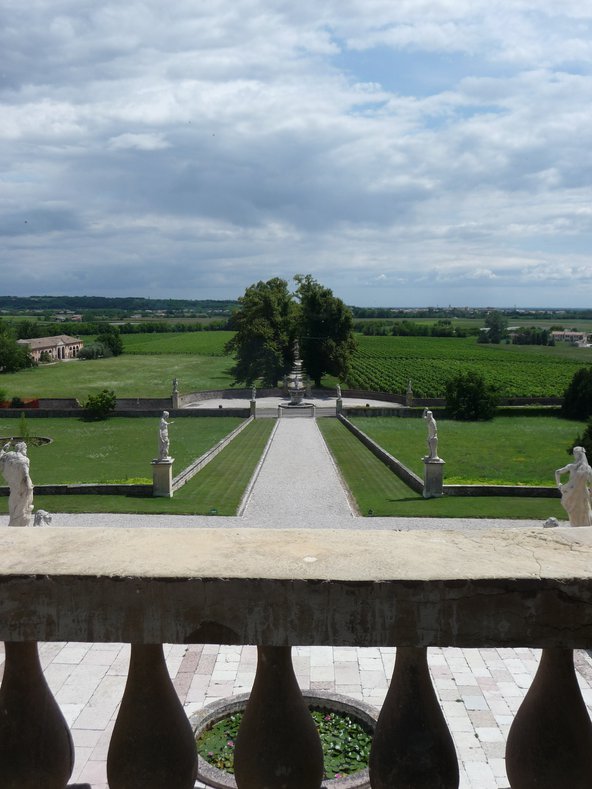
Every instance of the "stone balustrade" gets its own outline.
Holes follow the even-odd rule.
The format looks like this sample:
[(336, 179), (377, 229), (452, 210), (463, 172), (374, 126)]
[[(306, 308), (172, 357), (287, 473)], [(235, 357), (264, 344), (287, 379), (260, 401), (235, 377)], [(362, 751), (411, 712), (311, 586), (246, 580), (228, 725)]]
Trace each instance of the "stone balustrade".
[(575, 677), (572, 649), (592, 647), (592, 529), (396, 532), (361, 529), (106, 529), (82, 528), (4, 529), (0, 535), (0, 636), (6, 643), (5, 673), (0, 692), (0, 786), (4, 789), (65, 789), (73, 766), (73, 749), (69, 731), (44, 679), (37, 655), (36, 641), (128, 642), (132, 645), (128, 678), (109, 750), (108, 777), (111, 789), (190, 789), (194, 784), (196, 755), (191, 729), (167, 673), (162, 643), (259, 644), (257, 675), (235, 748), (238, 789), (320, 789), (323, 757), (291, 667), (291, 645), (397, 646), (393, 678), (378, 721), (369, 765), (372, 789), (453, 789), (458, 786), (458, 766), (453, 743), (428, 674), (426, 652), (429, 645), (468, 647), (542, 647), (540, 668), (510, 730), (505, 754), (511, 789), (583, 789), (592, 785), (592, 726)]

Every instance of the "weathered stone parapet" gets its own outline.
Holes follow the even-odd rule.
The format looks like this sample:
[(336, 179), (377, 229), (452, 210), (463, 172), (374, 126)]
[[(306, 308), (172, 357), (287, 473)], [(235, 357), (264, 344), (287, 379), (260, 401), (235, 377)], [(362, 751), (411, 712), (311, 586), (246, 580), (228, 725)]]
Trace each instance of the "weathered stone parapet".
[(592, 529), (501, 529), (472, 532), (421, 531), (407, 532), (295, 529), (114, 529), (112, 528), (0, 529), (0, 639), (10, 641), (95, 641), (139, 643), (212, 643), (280, 645), (437, 646), (511, 646), (592, 648)]

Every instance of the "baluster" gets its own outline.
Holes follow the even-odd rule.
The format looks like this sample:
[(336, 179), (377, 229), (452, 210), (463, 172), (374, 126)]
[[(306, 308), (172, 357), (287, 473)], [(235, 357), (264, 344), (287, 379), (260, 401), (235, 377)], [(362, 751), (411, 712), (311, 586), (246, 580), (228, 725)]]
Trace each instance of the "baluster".
[(0, 692), (0, 786), (4, 789), (64, 789), (71, 775), (74, 763), (74, 748), (67, 724), (44, 678), (35, 642), (5, 642), (5, 670)]
[(459, 782), (459, 770), (454, 745), (430, 678), (427, 660), (427, 648), (397, 648), (393, 677), (375, 729), (369, 762), (370, 782), (372, 789), (457, 789)]
[(171, 681), (165, 662), (162, 645), (143, 645), (133, 644), (131, 648), (130, 664), (127, 682), (111, 740), (107, 760), (107, 773), (110, 789), (193, 789), (197, 767), (197, 751), (192, 729)]
[(258, 647), (258, 660), (255, 680), (238, 733), (235, 748), (235, 776), (238, 789), (319, 789), (323, 776), (323, 759), (321, 743), (313, 719), (303, 698), (293, 671), (290, 647)]
[(510, 786), (514, 789), (557, 789), (562, 786), (571, 789), (589, 789), (592, 785), (592, 724), (577, 681), (573, 660), (573, 651), (569, 649), (553, 648), (543, 650), (539, 666), (530, 688), (515, 717), (508, 735), (506, 750), (506, 765)]

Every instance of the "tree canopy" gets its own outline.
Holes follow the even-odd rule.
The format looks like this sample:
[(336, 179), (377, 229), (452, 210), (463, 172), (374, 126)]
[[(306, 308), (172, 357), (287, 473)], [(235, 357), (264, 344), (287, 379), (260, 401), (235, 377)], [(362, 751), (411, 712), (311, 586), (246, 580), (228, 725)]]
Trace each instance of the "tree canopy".
[(237, 383), (243, 382), (249, 386), (260, 378), (264, 386), (276, 386), (278, 381), (290, 368), (292, 361), (292, 345), (295, 337), (294, 302), (286, 281), (279, 278), (273, 278), (266, 282), (260, 281), (248, 287), (243, 296), (239, 298), (239, 307), (233, 314), (230, 327), (236, 330), (236, 335), (225, 345), (225, 352), (235, 354), (235, 363), (232, 369), (232, 375)]
[(322, 377), (326, 372), (342, 380), (347, 376), (351, 357), (356, 345), (353, 336), (353, 320), (351, 312), (341, 299), (335, 297), (330, 289), (320, 284), (310, 275), (297, 275), (295, 279), (297, 286), (295, 295), (299, 302), (299, 308), (297, 315), (301, 353), (305, 369), (316, 385), (320, 386)]
[(237, 332), (225, 347), (225, 352), (235, 354), (235, 365), (231, 370), (236, 382), (251, 385), (259, 379), (266, 386), (275, 386), (280, 378), (289, 372), (293, 364), (293, 343), (298, 337), (305, 369), (318, 387), (324, 374), (329, 373), (343, 379), (346, 375), (354, 347), (352, 314), (344, 303), (333, 295), (332, 291), (319, 283), (309, 275), (297, 275), (295, 279), (297, 286), (292, 294), (285, 280), (276, 278), (249, 286), (239, 301), (239, 307), (232, 316), (231, 327)]
[(35, 364), (26, 346), (19, 345), (12, 331), (7, 325), (0, 322), (0, 372), (14, 372), (21, 369), (36, 365)]

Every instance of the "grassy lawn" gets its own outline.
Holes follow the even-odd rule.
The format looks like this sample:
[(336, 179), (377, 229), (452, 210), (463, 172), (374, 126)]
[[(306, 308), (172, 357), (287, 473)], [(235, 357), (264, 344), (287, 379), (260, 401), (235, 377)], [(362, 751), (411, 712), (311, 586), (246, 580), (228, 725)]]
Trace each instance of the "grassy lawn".
[[(35, 505), (37, 509), (43, 508), (53, 513), (83, 513), (87, 512), (197, 514), (211, 514), (214, 509), (218, 515), (235, 515), (244, 491), (260, 458), (275, 420), (267, 419), (253, 421), (232, 443), (170, 499), (149, 497), (76, 495), (70, 496), (35, 496)], [(171, 446), (175, 455), (180, 436), (174, 434), (175, 425), (171, 427)], [(208, 418), (191, 419), (183, 419), (183, 432), (189, 423), (204, 423)], [(0, 497), (0, 512), (7, 513), (7, 497)], [(32, 459), (32, 475), (34, 482), (39, 480), (36, 475)], [(212, 419), (222, 424), (226, 418)], [(59, 525), (59, 518), (54, 518), (54, 525)], [(175, 463), (175, 472), (182, 467)]]
[(230, 357), (182, 354), (134, 355), (125, 353), (120, 356), (104, 359), (58, 363), (0, 375), (0, 385), (7, 393), (9, 399), (17, 395), (22, 398), (45, 397), (74, 397), (84, 401), (88, 395), (106, 388), (113, 389), (118, 397), (165, 397), (170, 395), (174, 376), (178, 378), (182, 392), (198, 391), (231, 387), (232, 380), (229, 372), (232, 362)]
[[(159, 419), (155, 418), (142, 418), (114, 417), (105, 421), (87, 422), (80, 419), (52, 418), (26, 420), (30, 435), (46, 436), (53, 439), (53, 443), (37, 447), (30, 444), (31, 476), (35, 484), (105, 482), (125, 482), (131, 479), (144, 478), (150, 482), (152, 477), (151, 460), (157, 456)], [(186, 417), (175, 420), (170, 428), (171, 452), (175, 458), (174, 473), (178, 473), (240, 424), (241, 419), (234, 417)], [(0, 436), (12, 436), (19, 433), (19, 419), (0, 419)]]
[[(359, 510), (363, 515), (418, 517), (478, 517), (546, 520), (550, 515), (565, 521), (566, 515), (558, 499), (522, 499), (511, 497), (447, 497), (426, 500), (412, 491), (353, 436), (341, 423), (333, 419), (321, 419), (318, 423), (328, 445), (358, 505)], [(391, 420), (409, 423), (413, 420)]]
[[(450, 420), (438, 420), (439, 446), (438, 452), (445, 461), (445, 484), (474, 483), (525, 485), (554, 485), (554, 470), (570, 462), (566, 449), (575, 437), (582, 432), (584, 424), (554, 417), (496, 417), (492, 422), (461, 422)], [(423, 464), (421, 459), (427, 452), (426, 440), (427, 432), (423, 419), (355, 417), (351, 421), (389, 452), (418, 474), (423, 476)]]

